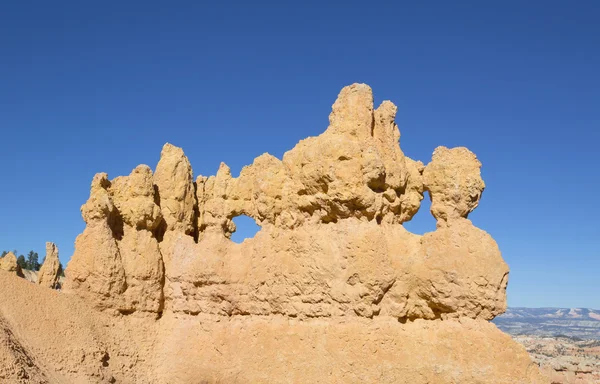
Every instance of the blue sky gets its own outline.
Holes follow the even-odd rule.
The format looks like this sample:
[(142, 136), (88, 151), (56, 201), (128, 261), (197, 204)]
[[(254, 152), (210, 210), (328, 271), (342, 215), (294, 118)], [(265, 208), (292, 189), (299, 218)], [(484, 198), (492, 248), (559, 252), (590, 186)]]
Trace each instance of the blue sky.
[[(96, 172), (107, 172), (110, 178), (127, 174), (139, 163), (155, 166), (165, 141), (183, 147), (197, 175), (214, 175), (221, 160), (230, 165), (234, 174), (264, 151), (279, 157), (302, 138), (321, 133), (327, 126), (331, 106), (342, 86), (361, 81), (373, 87), (376, 104), (388, 98), (397, 104), (402, 149), (409, 156), (427, 163), (435, 146), (466, 146), (478, 155), (487, 187), (479, 208), (469, 217), (496, 239), (510, 268), (509, 306), (600, 307), (599, 145), (600, 132), (600, 1), (547, 1), (306, 2), (137, 2), (3, 1), (0, 10), (0, 127), (2, 148), (0, 202), (0, 249), (44, 252), (45, 241), (57, 242), (63, 263), (71, 257), (75, 238), (85, 227), (78, 208), (87, 200), (90, 181)], [(409, 227), (420, 234), (435, 228), (426, 203)]]

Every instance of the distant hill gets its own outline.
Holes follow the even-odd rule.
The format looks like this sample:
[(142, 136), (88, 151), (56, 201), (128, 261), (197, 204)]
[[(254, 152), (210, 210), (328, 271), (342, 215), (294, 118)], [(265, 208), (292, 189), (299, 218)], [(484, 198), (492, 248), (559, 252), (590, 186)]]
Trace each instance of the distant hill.
[(600, 339), (600, 310), (589, 309), (585, 308), (533, 308), (511, 307), (502, 315), (492, 321), (502, 330), (512, 335), (565, 336), (572, 338), (589, 339)]

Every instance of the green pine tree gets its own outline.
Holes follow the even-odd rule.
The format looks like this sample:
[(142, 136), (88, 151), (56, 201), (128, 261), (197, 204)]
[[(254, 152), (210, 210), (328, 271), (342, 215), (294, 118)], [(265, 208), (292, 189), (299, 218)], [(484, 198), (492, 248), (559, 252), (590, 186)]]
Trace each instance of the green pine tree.
[[(45, 256), (44, 259), (40, 260), (42, 261), (37, 264), (38, 269), (36, 270), (39, 270), (43, 264), (45, 260)], [(37, 256), (37, 251), (36, 254)]]
[(32, 250), (28, 253), (27, 258), (27, 269), (35, 271), (38, 271), (40, 267), (38, 254)]
[(26, 269), (27, 263), (24, 256), (22, 255), (20, 255), (17, 259), (17, 263), (21, 268), (22, 269)]
[(39, 256), (37, 252), (35, 252), (36, 268), (36, 269), (34, 270), (39, 271), (42, 265), (43, 264), (39, 262)]

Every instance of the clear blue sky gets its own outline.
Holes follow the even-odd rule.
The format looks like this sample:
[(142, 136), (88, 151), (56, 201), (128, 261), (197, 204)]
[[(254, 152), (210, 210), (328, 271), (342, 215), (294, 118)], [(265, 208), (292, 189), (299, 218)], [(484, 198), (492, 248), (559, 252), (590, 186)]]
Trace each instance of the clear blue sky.
[[(481, 158), (486, 187), (480, 207), (471, 215), (473, 222), (493, 235), (510, 267), (509, 306), (575, 306), (600, 308), (600, 157), (600, 1), (546, 1), (313, 2), (103, 1), (3, 1), (0, 10), (0, 126), (2, 148), (0, 202), (0, 249), (44, 252), (45, 241), (57, 242), (64, 263), (72, 256), (74, 239), (85, 227), (78, 210), (88, 197), (90, 181), (96, 172), (106, 171), (111, 178), (129, 173), (140, 162), (155, 167), (165, 141), (183, 147), (197, 175), (214, 175), (221, 160), (230, 165), (234, 174), (264, 151), (279, 157), (302, 138), (320, 133), (327, 127), (329, 110), (342, 86), (361, 81), (373, 87), (376, 104), (387, 98), (397, 104), (402, 148), (408, 156), (428, 162), (435, 146), (467, 146)], [(435, 228), (426, 203), (409, 228), (420, 233)]]

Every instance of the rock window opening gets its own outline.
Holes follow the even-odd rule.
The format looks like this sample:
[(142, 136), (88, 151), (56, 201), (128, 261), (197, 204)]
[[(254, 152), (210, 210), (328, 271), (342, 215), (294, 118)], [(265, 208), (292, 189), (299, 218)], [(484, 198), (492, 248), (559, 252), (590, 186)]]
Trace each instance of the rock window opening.
[(417, 234), (422, 235), (426, 233), (431, 232), (436, 230), (436, 220), (433, 216), (430, 211), (431, 207), (431, 199), (428, 191), (425, 191), (423, 200), (421, 201), (421, 205), (418, 212), (416, 213), (410, 221), (404, 223), (405, 228), (411, 232)]
[(261, 228), (254, 219), (248, 216), (244, 215), (240, 215), (232, 219), (236, 227), (235, 233), (234, 231), (231, 236), (231, 240), (236, 243), (242, 243), (244, 240), (253, 238), (256, 234)]

